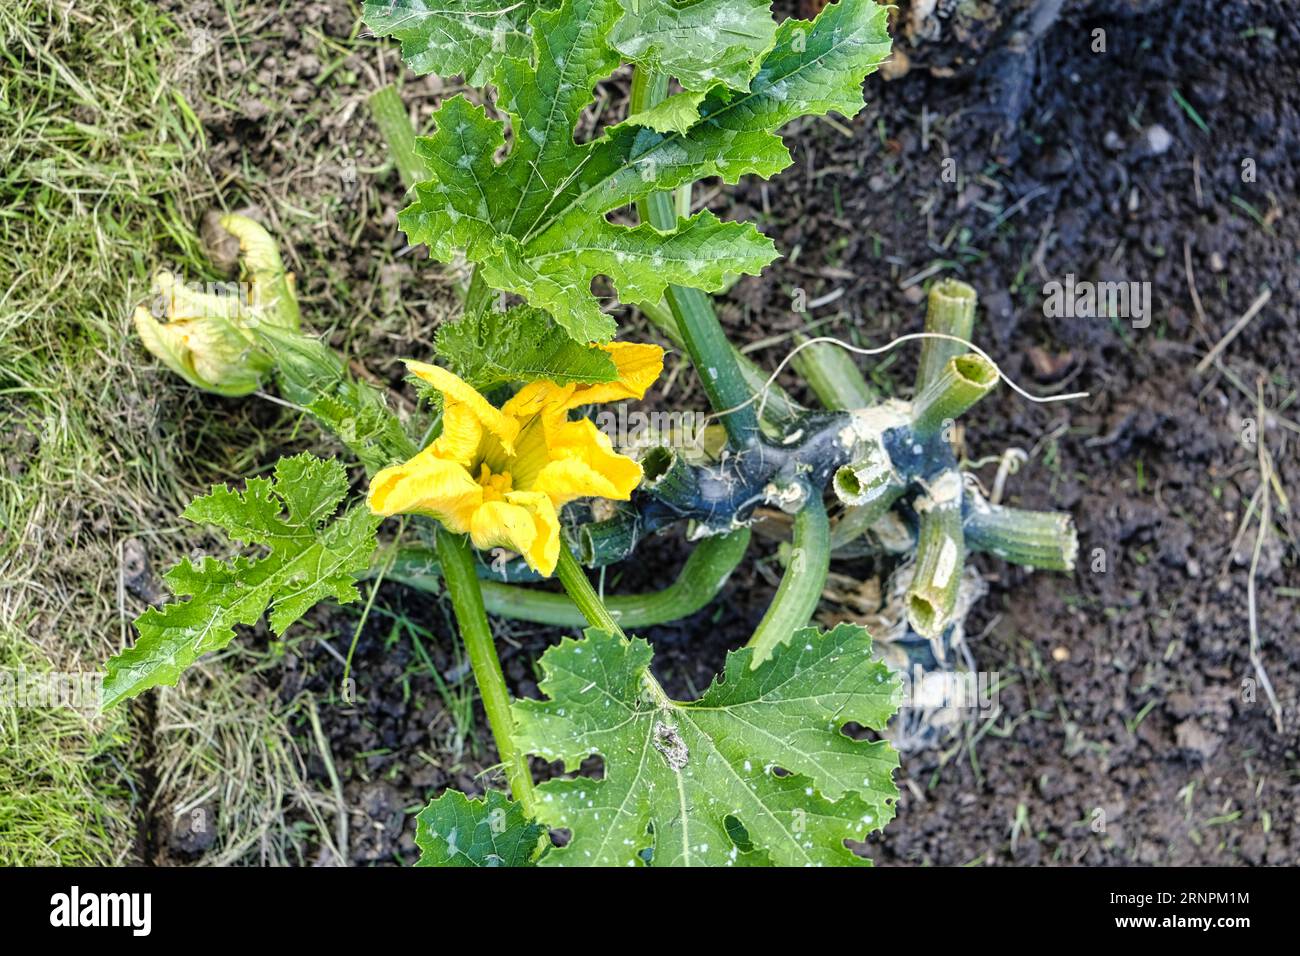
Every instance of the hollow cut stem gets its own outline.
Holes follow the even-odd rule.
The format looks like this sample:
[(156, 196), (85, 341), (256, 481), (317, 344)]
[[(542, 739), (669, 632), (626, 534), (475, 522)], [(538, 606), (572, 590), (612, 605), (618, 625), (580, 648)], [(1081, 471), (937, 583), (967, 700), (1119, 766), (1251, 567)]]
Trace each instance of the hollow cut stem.
[(1070, 572), (1074, 569), (1078, 553), (1078, 537), (1071, 518), (1067, 513), (1035, 511), (992, 505), (977, 497), (969, 508), (964, 527), (966, 542), (971, 549), (993, 554), (1007, 562), (1036, 569)]
[(935, 378), (931, 380), (914, 400), (912, 425), (915, 433), (923, 439), (938, 433), (991, 391), (998, 384), (998, 373), (993, 363), (976, 353), (967, 353), (949, 359)]
[[(945, 279), (935, 284), (929, 292), (925, 332), (953, 335), (970, 341), (973, 330), (977, 293), (970, 285), (955, 279)], [(919, 393), (932, 381), (941, 374), (948, 361), (967, 350), (961, 343), (939, 339), (924, 339), (922, 347), (915, 389)]]
[(916, 561), (913, 579), (907, 594), (908, 623), (925, 638), (937, 638), (950, 623), (955, 606), (965, 558), (965, 549), (962, 520), (962, 499), (963, 485), (960, 473), (953, 469), (943, 473), (931, 484), (928, 495), (917, 501), (916, 508), (919, 514), (919, 525)]

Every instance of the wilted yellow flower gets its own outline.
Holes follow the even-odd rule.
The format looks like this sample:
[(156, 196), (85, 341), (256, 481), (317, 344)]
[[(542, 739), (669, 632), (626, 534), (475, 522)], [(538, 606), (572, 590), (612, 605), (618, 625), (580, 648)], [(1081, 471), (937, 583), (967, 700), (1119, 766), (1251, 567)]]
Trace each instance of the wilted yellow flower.
[(168, 272), (161, 272), (154, 278), (168, 321), (160, 323), (146, 306), (138, 306), (133, 317), (135, 326), (145, 347), (177, 374), (199, 388), (229, 396), (245, 395), (257, 389), (261, 377), (271, 366), (270, 358), (257, 348), (253, 338), (241, 328), (240, 305), (237, 297), (211, 294), (189, 289)]
[(251, 286), (248, 305), (257, 314), (259, 319), (282, 328), (297, 330), (301, 324), (294, 275), (285, 270), (276, 242), (260, 224), (249, 218), (234, 213), (220, 217), (220, 226), (239, 240), (240, 259)]
[(616, 382), (560, 386), (548, 381), (530, 382), (499, 410), (458, 376), (440, 367), (411, 361), (408, 367), (443, 395), (443, 425), (440, 437), (406, 463), (381, 470), (371, 481), (368, 504), (376, 514), (416, 513), (431, 516), (455, 533), (469, 533), (476, 548), (505, 547), (520, 553), (531, 567), (548, 577), (553, 572), (561, 548), (558, 509), (574, 499), (592, 496), (626, 501), (642, 477), (640, 464), (614, 451), (610, 439), (588, 419), (569, 420), (569, 412), (579, 406), (641, 397), (662, 371), (663, 351), (657, 345), (616, 343), (605, 346), (619, 372)]
[[(180, 376), (199, 388), (232, 397), (252, 393), (273, 364), (250, 330), (261, 324), (297, 332), (300, 321), (292, 274), (285, 272), (275, 241), (263, 227), (247, 217), (232, 214), (220, 217), (220, 226), (237, 239), (247, 286), (218, 282), (223, 294), (191, 288), (167, 271), (158, 273), (154, 279), (160, 307), (155, 311), (140, 305), (133, 315), (134, 324), (146, 348)], [(166, 323), (158, 321), (160, 314), (166, 317)]]

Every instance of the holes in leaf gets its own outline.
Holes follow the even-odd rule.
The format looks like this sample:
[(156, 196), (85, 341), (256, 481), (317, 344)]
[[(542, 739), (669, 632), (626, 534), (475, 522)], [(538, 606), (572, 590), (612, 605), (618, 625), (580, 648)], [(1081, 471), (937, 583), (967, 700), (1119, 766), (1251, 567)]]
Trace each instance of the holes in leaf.
[(744, 825), (735, 817), (731, 815), (727, 815), (724, 820), (725, 831), (735, 847), (742, 853), (749, 853), (754, 850), (754, 846)]

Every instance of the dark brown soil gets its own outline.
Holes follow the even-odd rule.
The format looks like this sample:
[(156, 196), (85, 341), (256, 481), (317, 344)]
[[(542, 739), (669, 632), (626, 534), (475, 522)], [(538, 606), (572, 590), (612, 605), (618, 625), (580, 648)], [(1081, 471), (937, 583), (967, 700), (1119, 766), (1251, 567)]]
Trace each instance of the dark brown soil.
[[(1251, 663), (1247, 590), (1255, 530), (1232, 543), (1260, 482), (1257, 447), (1242, 441), (1244, 419), (1255, 419), (1257, 381), (1268, 413), (1259, 429), (1287, 492), (1297, 493), (1297, 436), (1283, 419), (1296, 397), (1297, 196), (1300, 137), (1300, 31), (1289, 5), (1260, 0), (1188, 0), (1166, 3), (1067, 3), (1035, 49), (1008, 66), (1005, 31), (906, 43), (911, 71), (894, 81), (868, 80), (869, 107), (851, 123), (809, 121), (787, 132), (797, 164), (773, 182), (714, 194), (709, 204), (733, 217), (755, 218), (788, 257), (737, 287), (721, 310), (737, 341), (758, 341), (814, 323), (820, 333), (877, 345), (921, 326), (923, 274), (961, 276), (982, 293), (977, 337), (1010, 376), (1037, 392), (1088, 390), (1087, 401), (1034, 406), (1003, 388), (966, 417), (970, 458), (1021, 446), (1032, 458), (1007, 484), (1010, 504), (1071, 510), (1082, 533), (1081, 568), (1072, 576), (1032, 573), (980, 557), (991, 588), (968, 627), (979, 667), (1001, 673), (1000, 715), (962, 743), (904, 755), (898, 818), (869, 848), (878, 863), (1295, 864), (1298, 860), (1300, 639), (1294, 622), (1300, 590), (1294, 520), (1277, 504), (1256, 575), (1261, 661), (1284, 710), (1280, 731)], [(385, 584), (355, 650), (356, 704), (337, 700), (341, 664), (322, 649), (289, 656), (279, 689), (285, 696), (311, 691), (339, 704), (321, 710), (353, 818), (353, 863), (411, 861), (411, 812), (447, 785), (477, 791), (495, 755), (478, 710), (461, 754), (454, 752), (458, 663), (447, 611), (430, 597)], [(393, 334), (393, 311), (376, 305), (385, 288), (398, 288), (412, 317), (422, 271), (441, 267), (391, 255), (403, 245), (391, 219), (401, 195), (394, 173), (360, 173), (366, 206), (299, 239), (353, 284), (353, 310), (335, 333), (363, 353), (372, 336), (389, 355), (428, 343), (428, 333)], [(755, 549), (715, 605), (676, 625), (648, 631), (669, 689), (682, 695), (703, 687), (728, 650), (744, 641), (773, 589), (759, 566), (771, 545)], [(251, 160), (272, 176), (276, 130), (375, 154), (378, 137), (360, 108), (345, 123), (296, 126), (293, 103), (282, 118), (232, 113), (209, 122), (218, 179)], [(1043, 286), (1071, 272), (1081, 279), (1151, 282), (1154, 318), (1146, 329), (1122, 320), (1045, 318)], [(502, 622), (497, 633), (513, 691), (536, 694), (533, 661), (558, 631)], [(672, 538), (650, 542), (609, 586), (632, 589), (666, 583), (684, 555)], [(1273, 298), (1204, 375), (1194, 367), (1267, 286)], [(872, 368), (883, 387), (908, 390), (917, 355), (903, 348)], [(318, 28), (346, 37), (353, 24), (338, 4), (307, 4)], [(356, 616), (352, 610), (317, 614), (343, 654)], [(840, 298), (807, 316), (789, 310), (795, 286), (812, 301), (841, 289)], [(310, 315), (330, 315), (332, 288), (307, 282)], [(272, 75), (301, 72), (301, 52), (277, 45)], [(788, 340), (754, 355), (771, 368), (790, 346)], [(702, 407), (682, 374), (672, 400)], [(406, 94), (430, 107), (434, 85), (407, 88)], [(1007, 129), (1007, 90), (1024, 109)], [(231, 206), (254, 199), (234, 181)], [(1097, 29), (1105, 30), (1106, 53), (1092, 52)], [(452, 686), (440, 690), (428, 663)]]

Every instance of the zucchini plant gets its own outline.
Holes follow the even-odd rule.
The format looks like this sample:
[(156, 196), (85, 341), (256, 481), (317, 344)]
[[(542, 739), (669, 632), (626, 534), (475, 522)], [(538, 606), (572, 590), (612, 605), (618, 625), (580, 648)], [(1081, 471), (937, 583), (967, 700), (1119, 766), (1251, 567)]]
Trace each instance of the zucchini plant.
[[(793, 161), (779, 131), (800, 117), (860, 111), (863, 81), (888, 54), (887, 9), (870, 0), (838, 0), (811, 21), (774, 22), (766, 0), (525, 0), (504, 7), (481, 0), (375, 0), (364, 7), (374, 33), (399, 39), (404, 60), (415, 73), (461, 74), (479, 92), (442, 101), (429, 136), (416, 139), (392, 89), (373, 104), (411, 193), (398, 226), (436, 259), (472, 267), (461, 319), (438, 329), (435, 353), (406, 361), (429, 410), (403, 419), (324, 344), (301, 330), (295, 289), (270, 236), (249, 219), (226, 215), (220, 226), (238, 240), (251, 295), (232, 301), (161, 278), (165, 316), (142, 307), (135, 317), (145, 344), (192, 384), (226, 394), (247, 394), (272, 375), (282, 394), (339, 439), (368, 475), (366, 495), (353, 497), (343, 461), (297, 454), (237, 490), (219, 486), (188, 506), (186, 518), (222, 529), (243, 550), (227, 560), (183, 561), (166, 579), (180, 599), (137, 619), (138, 641), (108, 663), (104, 692), (107, 705), (177, 680), (183, 669), (265, 615), (279, 635), (319, 600), (355, 601), (358, 581), (379, 576), (449, 596), (510, 789), (475, 799), (449, 790), (417, 815), (422, 865), (788, 865), (869, 863), (849, 848), (894, 817), (896, 752), (887, 740), (850, 735), (849, 725), (883, 731), (901, 701), (901, 683), (861, 626), (810, 627), (834, 551), (860, 544), (888, 525), (909, 555), (897, 572), (901, 633), (941, 659), (961, 621), (967, 552), (979, 550), (1034, 568), (1071, 570), (1077, 547), (1069, 517), (993, 505), (959, 468), (952, 422), (1000, 382), (997, 367), (970, 343), (976, 303), (973, 289), (950, 279), (933, 287), (914, 399), (880, 400), (845, 354), (827, 343), (805, 342), (796, 364), (824, 407), (801, 407), (728, 341), (708, 296), (770, 264), (779, 251), (754, 225), (691, 209), (694, 182), (773, 176)], [(652, 645), (630, 632), (690, 615), (712, 600), (744, 557), (758, 509), (788, 513), (793, 537), (779, 589), (747, 644), (729, 653), (723, 672), (697, 701), (673, 700), (654, 676)], [(620, 451), (590, 417), (595, 407), (644, 397), (663, 369), (659, 345), (621, 340), (614, 312), (591, 290), (597, 280), (644, 314), (693, 366), (719, 425), (695, 445), (661, 437), (636, 459)], [(489, 613), (587, 630), (540, 655), (540, 699), (511, 699), (494, 646)], [(586, 571), (630, 558), (646, 535), (680, 531), (694, 546), (677, 580), (655, 593), (598, 596)], [(632, 75), (625, 114), (580, 140), (577, 133), (601, 83), (627, 67)], [(554, 575), (566, 593), (539, 591), (530, 582)], [(562, 765), (542, 783), (534, 781), (540, 762)]]

